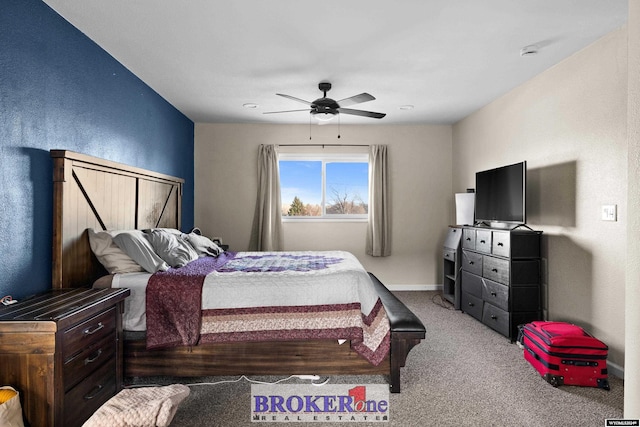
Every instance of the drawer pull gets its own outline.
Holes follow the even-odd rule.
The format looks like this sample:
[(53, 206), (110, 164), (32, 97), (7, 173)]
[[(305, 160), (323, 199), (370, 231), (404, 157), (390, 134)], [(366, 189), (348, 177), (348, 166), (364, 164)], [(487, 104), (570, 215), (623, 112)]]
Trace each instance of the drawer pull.
[(498, 269), (496, 268), (494, 268), (490, 271), (497, 273), (498, 271)]
[(469, 265), (474, 265), (474, 262), (473, 261), (469, 261)]
[(493, 296), (496, 297), (497, 295), (497, 293), (496, 292), (492, 292), (490, 293), (492, 297)]
[(103, 384), (99, 384), (91, 390), (91, 392), (84, 396), (85, 401), (86, 400), (90, 400), (94, 398), (100, 393), (103, 388)]
[(471, 241), (471, 238), (469, 237), (466, 238), (467, 241)]
[(485, 240), (481, 240), (480, 242), (481, 244), (485, 244), (487, 242)]
[(504, 246), (502, 242), (500, 242), (496, 245), (499, 246)]
[(491, 319), (496, 320), (499, 318), (495, 315), (491, 315)]
[(475, 306), (475, 304), (471, 302), (470, 303), (469, 301), (468, 306), (473, 307)]
[(92, 329), (90, 328), (85, 329), (83, 332), (83, 334), (87, 335), (91, 335), (97, 332), (105, 327), (103, 323), (101, 322), (99, 322), (96, 326), (96, 327)]
[(99, 349), (95, 354), (95, 356), (93, 357), (88, 357), (84, 360), (84, 364), (87, 365), (94, 362), (99, 359), (102, 353), (102, 349)]
[(444, 255), (446, 256), (444, 257), (449, 258), (449, 254), (448, 253)]

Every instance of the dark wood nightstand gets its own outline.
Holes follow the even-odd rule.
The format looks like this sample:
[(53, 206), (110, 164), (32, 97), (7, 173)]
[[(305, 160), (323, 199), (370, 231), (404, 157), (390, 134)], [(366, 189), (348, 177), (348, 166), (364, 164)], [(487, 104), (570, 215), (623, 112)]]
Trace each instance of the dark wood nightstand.
[(104, 403), (121, 390), (123, 377), (122, 354), (122, 316), (124, 299), (131, 293), (128, 289), (99, 289), (79, 288), (73, 289), (52, 290), (1, 308), (0, 311), (0, 384), (14, 386), (21, 394), (23, 411), (27, 422), (33, 427), (67, 427), (80, 426)]

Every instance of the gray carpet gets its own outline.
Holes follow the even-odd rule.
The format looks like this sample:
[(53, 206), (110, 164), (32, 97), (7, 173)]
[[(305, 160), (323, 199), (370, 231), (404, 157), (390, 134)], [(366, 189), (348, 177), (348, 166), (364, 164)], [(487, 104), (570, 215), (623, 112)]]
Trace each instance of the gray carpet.
[[(357, 423), (357, 425), (396, 426), (604, 426), (606, 418), (623, 418), (623, 380), (610, 376), (611, 391), (593, 388), (569, 386), (552, 387), (524, 360), (520, 349), (505, 338), (465, 314), (435, 303), (441, 301), (437, 292), (395, 292), (397, 296), (422, 320), (427, 329), (426, 339), (412, 350), (402, 371), (401, 394), (390, 394), (390, 421), (386, 423)], [(171, 427), (212, 426), (256, 426), (250, 421), (251, 385), (244, 380), (240, 382), (191, 387), (191, 394), (179, 407)], [(237, 379), (228, 377), (213, 377), (190, 379), (164, 378), (128, 379), (130, 384), (159, 384), (207, 382)], [(351, 377), (330, 377), (330, 382), (352, 384), (381, 384), (387, 382), (383, 376), (355, 376)], [(274, 381), (283, 377), (251, 377), (262, 381)], [(321, 423), (307, 423), (316, 427)]]

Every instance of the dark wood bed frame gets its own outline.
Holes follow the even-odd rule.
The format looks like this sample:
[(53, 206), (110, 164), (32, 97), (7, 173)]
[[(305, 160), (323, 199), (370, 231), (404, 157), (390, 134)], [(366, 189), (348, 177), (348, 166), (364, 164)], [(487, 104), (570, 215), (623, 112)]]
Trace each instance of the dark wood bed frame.
[[(100, 277), (107, 274), (90, 249), (86, 229), (141, 229), (159, 227), (180, 228), (183, 179), (154, 172), (65, 150), (50, 150), (53, 161), (54, 196), (53, 229), (53, 288), (89, 287)], [(408, 352), (424, 337), (424, 328), (418, 319), (416, 330), (406, 330), (406, 317), (402, 312), (403, 304), (398, 305), (392, 294), (376, 279), (382, 290), (381, 295), (387, 309), (392, 324), (392, 341), (390, 355), (378, 366), (372, 365), (353, 351), (347, 343), (340, 345), (334, 340), (267, 342), (224, 343), (199, 345), (191, 348), (181, 347), (158, 350), (147, 350), (144, 339), (124, 340), (124, 377), (167, 376), (188, 377), (218, 375), (281, 375), (304, 374), (327, 375), (389, 375), (391, 392), (400, 392), (400, 368), (404, 366)], [(394, 331), (394, 322), (402, 327)], [(392, 320), (399, 315), (400, 322)]]

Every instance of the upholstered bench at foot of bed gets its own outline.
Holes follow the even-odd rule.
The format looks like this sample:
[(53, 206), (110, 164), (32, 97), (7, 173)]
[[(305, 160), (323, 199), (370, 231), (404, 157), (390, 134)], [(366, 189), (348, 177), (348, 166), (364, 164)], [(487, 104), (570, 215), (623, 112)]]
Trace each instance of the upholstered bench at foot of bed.
[(390, 391), (393, 393), (400, 393), (400, 368), (405, 366), (406, 359), (409, 352), (414, 346), (418, 344), (425, 338), (426, 330), (420, 319), (403, 303), (395, 296), (371, 273), (369, 274), (384, 306), (389, 319), (391, 331), (390, 370)]

